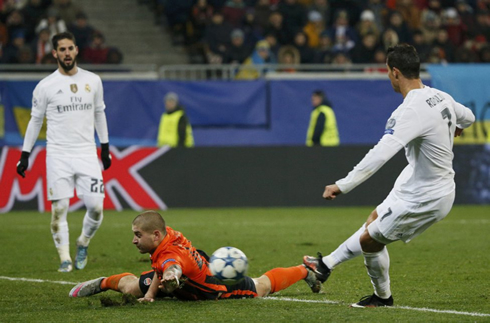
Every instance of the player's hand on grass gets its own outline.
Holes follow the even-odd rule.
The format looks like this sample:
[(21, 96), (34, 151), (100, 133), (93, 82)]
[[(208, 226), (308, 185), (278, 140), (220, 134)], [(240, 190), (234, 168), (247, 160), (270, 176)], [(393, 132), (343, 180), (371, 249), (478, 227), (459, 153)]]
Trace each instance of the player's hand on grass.
[(109, 147), (109, 143), (104, 143), (102, 144), (101, 145), (101, 159), (103, 164), (104, 170), (108, 170), (106, 169), (110, 168), (112, 162), (112, 158), (110, 154)]
[(339, 188), (336, 184), (332, 184), (325, 187), (325, 190), (323, 194), (323, 198), (330, 200), (335, 199), (337, 195), (341, 194), (341, 192)]
[(152, 297), (147, 297), (146, 295), (143, 297), (138, 299), (138, 302), (142, 303), (145, 302), (154, 302), (154, 298)]
[(462, 136), (461, 135), (463, 131), (463, 129), (456, 127), (454, 135), (454, 137)]
[(164, 272), (164, 273), (161, 280), (161, 287), (160, 289), (167, 293), (171, 293), (176, 289), (179, 287), (179, 279), (177, 276), (175, 271), (171, 270), (168, 270)]
[(29, 165), (29, 159), (30, 153), (25, 151), (22, 151), (20, 159), (18, 163), (17, 164), (17, 173), (23, 177), (24, 179), (25, 177), (25, 172), (27, 169)]

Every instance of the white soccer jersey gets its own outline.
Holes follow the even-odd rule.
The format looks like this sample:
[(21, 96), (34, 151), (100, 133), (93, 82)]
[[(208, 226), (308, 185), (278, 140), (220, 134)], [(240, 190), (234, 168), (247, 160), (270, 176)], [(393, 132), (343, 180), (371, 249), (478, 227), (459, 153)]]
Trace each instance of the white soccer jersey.
[(347, 193), (368, 178), (403, 147), (409, 164), (401, 173), (395, 182), (394, 191), (400, 199), (413, 202), (422, 202), (436, 199), (449, 194), (455, 189), (454, 174), (452, 166), (453, 154), (452, 150), (456, 126), (460, 128), (467, 128), (476, 120), (471, 110), (458, 103), (448, 94), (442, 91), (425, 86), (424, 88), (411, 90), (407, 95), (401, 105), (393, 112), (386, 125), (385, 134), (380, 141), (346, 177), (336, 182), (342, 192)]
[[(47, 154), (54, 156), (80, 156), (96, 154), (96, 149), (94, 135), (94, 122), (96, 113), (104, 112), (105, 106), (103, 98), (103, 89), (100, 77), (93, 73), (78, 67), (77, 73), (71, 76), (63, 75), (57, 70), (53, 73), (39, 82), (33, 93), (31, 116), (41, 118), (45, 115), (48, 123), (47, 132)], [(103, 138), (98, 138), (103, 142)]]

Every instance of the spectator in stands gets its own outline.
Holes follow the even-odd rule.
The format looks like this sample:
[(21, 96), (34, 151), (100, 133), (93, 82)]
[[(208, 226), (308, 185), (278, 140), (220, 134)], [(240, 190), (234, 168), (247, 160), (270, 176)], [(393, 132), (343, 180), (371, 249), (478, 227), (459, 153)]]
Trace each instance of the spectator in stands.
[(264, 33), (267, 34), (273, 34), (276, 38), (278, 42), (280, 45), (284, 45), (290, 43), (291, 39), (291, 38), (285, 28), (283, 22), (283, 17), (281, 13), (277, 12), (272, 12), (269, 18), (269, 23)]
[(29, 0), (22, 10), (22, 11), (27, 32), (26, 38), (31, 40), (35, 39), (35, 30), (40, 21), (45, 14), (46, 10), (42, 0)]
[(234, 27), (241, 27), (245, 17), (246, 9), (245, 5), (242, 0), (228, 0), (225, 4), (222, 10), (222, 15), (223, 13), (224, 20)]
[(387, 14), (388, 11), (382, 0), (368, 0), (368, 5), (367, 3), (366, 9), (371, 11), (372, 12), (373, 12), (375, 18), (374, 21), (377, 27), (381, 34), (385, 24), (385, 18)]
[(268, 26), (269, 22), (269, 18), (272, 12), (270, 1), (271, 0), (258, 0), (254, 8), (255, 8), (255, 23), (261, 31), (263, 33), (264, 33)]
[(298, 31), (303, 29), (306, 24), (307, 20), (307, 15), (306, 8), (297, 2), (297, 0), (284, 0), (279, 3), (278, 8), (278, 12), (282, 14), (283, 20), (283, 26), (288, 36), (288, 41), (285, 43), (289, 43), (292, 39), (293, 35)]
[(316, 52), (315, 55), (314, 63), (323, 64), (330, 64), (334, 56), (332, 48), (332, 41), (328, 33), (329, 32), (323, 32), (320, 36), (320, 43), (319, 47)]
[(327, 0), (313, 0), (311, 4), (308, 8), (308, 12), (315, 11), (316, 11), (320, 13), (322, 18), (321, 18), (325, 25), (326, 26), (330, 24), (330, 11), (329, 4)]
[(400, 13), (406, 23), (408, 27), (412, 30), (420, 28), (421, 15), (421, 11), (418, 7), (414, 5), (414, 0), (397, 0), (395, 9)]
[(377, 39), (378, 40), (379, 40), (380, 32), (375, 22), (375, 17), (374, 13), (370, 10), (364, 10), (361, 14), (359, 24), (358, 22), (357, 29), (358, 34), (361, 39), (364, 35), (369, 34), (374, 34)]
[(474, 29), (471, 34), (472, 37), (481, 36), (485, 37), (489, 42), (490, 40), (490, 11), (484, 10), (478, 10), (476, 13), (476, 24)]
[(102, 33), (95, 31), (92, 35), (91, 41), (89, 46), (85, 48), (84, 52), (82, 54), (82, 58), (84, 62), (91, 64), (105, 64), (107, 60), (107, 56), (109, 49), (105, 43), (105, 39)]
[(9, 41), (13, 39), (13, 34), (18, 33), (16, 32), (21, 32), (23, 35), (24, 40), (25, 40), (26, 32), (26, 27), (24, 23), (24, 19), (22, 14), (21, 11), (17, 10), (13, 10), (8, 16), (5, 23), (8, 33), (8, 35)]
[(308, 14), (308, 22), (302, 31), (306, 34), (308, 41), (308, 46), (311, 48), (317, 48), (319, 45), (320, 34), (325, 30), (325, 24), (322, 19), (322, 15), (317, 11), (310, 11)]
[(342, 52), (337, 52), (339, 53), (335, 53), (332, 59), (331, 65), (338, 66), (347, 65), (351, 65), (352, 63), (352, 62), (347, 54)]
[(49, 54), (47, 54), (42, 58), (41, 63), (43, 65), (56, 65), (57, 63), (57, 61), (51, 53)]
[(255, 10), (252, 8), (248, 8), (246, 11), (241, 29), (244, 31), (246, 44), (252, 48), (258, 41), (264, 38), (262, 31), (259, 26), (255, 22)]
[(19, 29), (14, 31), (11, 35), (9, 44), (4, 48), (3, 53), (3, 61), (8, 64), (16, 64), (20, 63), (19, 60), (19, 55), (20, 51), (25, 45), (25, 32)]
[(123, 61), (123, 55), (121, 51), (117, 48), (113, 47), (110, 47), (107, 53), (106, 65), (107, 64), (121, 64)]
[(475, 24), (475, 16), (473, 8), (468, 4), (466, 0), (456, 0), (455, 4), (456, 10), (457, 10), (463, 26), (466, 31), (466, 33), (471, 34), (471, 32), (474, 28)]
[(198, 0), (192, 9), (191, 14), (191, 20), (193, 28), (192, 41), (200, 41), (204, 35), (206, 27), (209, 23), (210, 25), (214, 10), (212, 6), (208, 4), (207, 0)]
[(170, 30), (172, 34), (172, 40), (174, 45), (180, 45), (184, 44), (186, 36), (186, 25), (189, 20), (191, 11), (193, 4), (193, 0), (165, 0), (163, 6), (164, 14)]
[(39, 32), (31, 47), (33, 48), (35, 55), (35, 62), (36, 64), (40, 64), (44, 56), (50, 54), (53, 48), (50, 36), (50, 32), (48, 28), (44, 28)]
[(179, 99), (177, 94), (173, 92), (169, 92), (164, 96), (165, 111), (161, 116), (157, 140), (157, 146), (160, 147), (168, 144), (171, 147), (185, 147), (189, 148), (194, 146), (194, 140), (191, 126), (183, 107), (179, 103)]
[(481, 63), (490, 63), (490, 47), (488, 44), (481, 48), (479, 55), (480, 54), (479, 58)]
[(370, 64), (374, 63), (374, 58), (378, 45), (377, 40), (375, 35), (369, 33), (364, 35), (360, 43), (356, 44), (352, 51), (350, 56), (353, 63), (360, 64)]
[(41, 20), (36, 28), (36, 33), (39, 33), (39, 31), (47, 27), (50, 31), (50, 37), (52, 38), (54, 35), (67, 31), (67, 29), (66, 24), (64, 20), (60, 18), (59, 13), (57, 9), (53, 7), (49, 8), (47, 13), (47, 17)]
[(328, 100), (322, 90), (316, 90), (312, 93), (311, 102), (313, 106), (313, 110), (311, 113), (309, 126), (307, 131), (306, 144), (308, 147), (317, 146), (338, 146), (340, 142), (339, 137), (335, 113), (331, 107), (332, 105)]
[(309, 64), (314, 62), (315, 55), (315, 51), (311, 48), (308, 45), (308, 41), (307, 37), (305, 33), (301, 31), (298, 31), (294, 36), (293, 46), (299, 51), (300, 55), (300, 60), (301, 64)]
[(354, 47), (357, 40), (357, 33), (354, 28), (350, 27), (348, 14), (346, 10), (341, 10), (337, 12), (334, 23), (331, 29), (329, 29), (329, 34), (330, 38), (334, 41), (334, 46), (338, 52), (339, 51), (347, 52)]
[(35, 61), (35, 56), (33, 51), (31, 47), (27, 45), (23, 45), (25, 46), (20, 47), (17, 56), (17, 63), (20, 64), (33, 64)]
[(225, 54), (225, 58), (224, 63), (231, 64), (242, 64), (245, 60), (251, 53), (251, 49), (245, 42), (245, 36), (243, 31), (239, 29), (234, 29), (231, 34), (231, 45), (227, 50)]
[(426, 43), (422, 32), (418, 29), (417, 29), (412, 32), (413, 44), (414, 48), (416, 49), (420, 59), (420, 62), (423, 63), (427, 62), (428, 58), (432, 51), (432, 46)]
[[(289, 45), (284, 45), (279, 49), (278, 56), (278, 62), (279, 64), (288, 65), (296, 65), (300, 64), (300, 54), (298, 50), (293, 46)], [(284, 67), (279, 70), (282, 72), (287, 72), (291, 73), (296, 72), (295, 68), (291, 66), (287, 66), (289, 67)]]
[(389, 21), (387, 27), (395, 31), (397, 34), (401, 43), (411, 43), (412, 41), (412, 36), (410, 30), (407, 25), (399, 11), (394, 11), (390, 14), (389, 19)]
[(435, 49), (431, 51), (432, 59), (427, 61), (436, 62), (454, 62), (455, 58), (455, 47), (449, 39), (447, 31), (444, 29), (439, 29), (438, 32), (437, 37), (431, 46)]
[(230, 37), (232, 29), (231, 25), (224, 21), (223, 15), (219, 12), (215, 12), (213, 15), (211, 24), (207, 27), (204, 38), (205, 42), (205, 54), (209, 63), (218, 64), (222, 64), (225, 53), (230, 44)]
[(88, 19), (87, 15), (83, 12), (79, 12), (76, 16), (75, 22), (68, 26), (69, 31), (75, 36), (80, 53), (83, 53), (84, 49), (88, 46), (95, 29), (88, 23)]
[(54, 0), (52, 5), (51, 8), (55, 8), (57, 11), (61, 20), (63, 20), (68, 26), (76, 20), (76, 15), (80, 12), (82, 11), (80, 7), (73, 3), (72, 0)]
[(435, 12), (429, 10), (427, 11), (423, 11), (422, 15), (421, 28), (420, 28), (424, 35), (425, 42), (429, 44), (433, 43), (437, 36), (438, 31), (441, 26), (441, 20)]
[(449, 38), (454, 45), (457, 46), (461, 45), (465, 39), (465, 35), (466, 31), (459, 17), (458, 11), (454, 8), (451, 7), (444, 10), (442, 14), (442, 28), (446, 29)]
[(0, 21), (5, 24), (7, 20), (7, 18), (13, 11), (17, 10), (17, 5), (16, 0), (4, 0), (3, 3), (4, 4), (0, 3)]
[(8, 31), (6, 26), (0, 21), (0, 44), (7, 44), (8, 42)]
[(238, 79), (248, 79), (250, 80), (258, 78), (261, 75), (271, 69), (270, 67), (266, 68), (261, 67), (260, 65), (271, 64), (277, 64), (276, 58), (270, 51), (270, 45), (266, 40), (262, 40), (257, 43), (254, 51), (251, 56), (247, 58), (240, 68), (240, 69), (236, 77)]
[(394, 46), (399, 43), (399, 41), (398, 34), (393, 29), (389, 28), (383, 32), (383, 33), (381, 38), (382, 44), (385, 50), (387, 50), (389, 47)]
[(278, 42), (277, 39), (274, 34), (265, 34), (264, 39), (265, 40), (269, 43), (270, 49), (270, 51), (274, 57), (278, 57), (278, 53), (281, 46)]

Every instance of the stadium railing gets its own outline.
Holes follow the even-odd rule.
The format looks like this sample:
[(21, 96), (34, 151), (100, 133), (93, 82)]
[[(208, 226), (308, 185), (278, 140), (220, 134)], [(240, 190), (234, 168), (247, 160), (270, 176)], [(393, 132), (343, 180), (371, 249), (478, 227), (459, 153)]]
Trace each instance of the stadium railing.
[[(282, 64), (247, 65), (228, 64), (216, 65), (203, 64), (181, 65), (164, 65), (159, 67), (154, 64), (146, 64), (100, 65), (79, 64), (81, 67), (98, 74), (104, 79), (109, 80), (170, 80), (183, 81), (228, 80), (226, 81), (263, 78), (268, 79), (386, 79), (386, 66), (382, 64), (359, 64), (337, 65), (313, 64), (290, 65)], [(38, 80), (48, 75), (58, 67), (55, 65), (0, 65), (0, 80)], [(421, 78), (430, 78), (427, 72), (426, 65), (421, 65)], [(247, 77), (243, 77), (242, 71), (247, 73)]]

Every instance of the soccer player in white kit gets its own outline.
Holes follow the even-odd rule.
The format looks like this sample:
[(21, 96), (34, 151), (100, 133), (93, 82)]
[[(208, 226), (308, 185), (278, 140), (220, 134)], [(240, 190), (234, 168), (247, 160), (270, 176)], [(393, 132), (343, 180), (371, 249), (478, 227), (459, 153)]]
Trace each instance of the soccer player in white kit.
[(348, 175), (334, 184), (326, 186), (323, 197), (328, 200), (334, 199), (342, 193), (346, 194), (369, 178), (400, 150), (404, 148), (408, 164), (398, 177), (392, 190), (387, 197), (370, 215), (362, 227), (325, 258), (319, 252), (318, 257), (304, 256), (303, 263), (315, 272), (320, 281), (325, 282), (333, 269), (341, 263), (362, 255), (375, 292), (365, 297), (351, 307), (366, 307), (393, 306), (393, 299), (390, 288), (389, 268), (390, 262), (386, 245), (399, 240), (407, 243), (420, 234), (433, 224), (445, 218), (451, 209), (455, 198), (454, 171), (452, 167), (453, 154), (452, 150), (454, 137), (461, 135), (463, 129), (468, 127), (476, 120), (471, 110), (458, 103), (448, 93), (423, 85), (420, 79), (420, 61), (416, 51), (411, 45), (401, 44), (388, 49), (387, 56), (388, 75), (395, 92), (401, 93), (404, 99), (401, 105), (396, 108), (387, 122), (384, 135), (380, 140)]
[(47, 147), (46, 164), (48, 200), (52, 202), (51, 232), (60, 257), (59, 272), (71, 272), (73, 267), (69, 247), (69, 233), (67, 219), (70, 198), (74, 197), (74, 187), (86, 206), (87, 211), (84, 217), (82, 231), (77, 241), (77, 252), (75, 262), (75, 269), (83, 269), (87, 262), (87, 251), (89, 243), (102, 222), (104, 193), (103, 178), (97, 155), (94, 137), (94, 128), (96, 129), (101, 145), (101, 158), (105, 170), (111, 166), (108, 134), (102, 83), (100, 77), (77, 66), (76, 59), (78, 52), (74, 37), (71, 33), (65, 32), (55, 35), (52, 40), (53, 46), (52, 54), (58, 60), (58, 69), (38, 83), (33, 93), (31, 118), (27, 128), (20, 160), (17, 166), (17, 171), (23, 178), (28, 167), (28, 158), (38, 136), (45, 115), (47, 119)]

